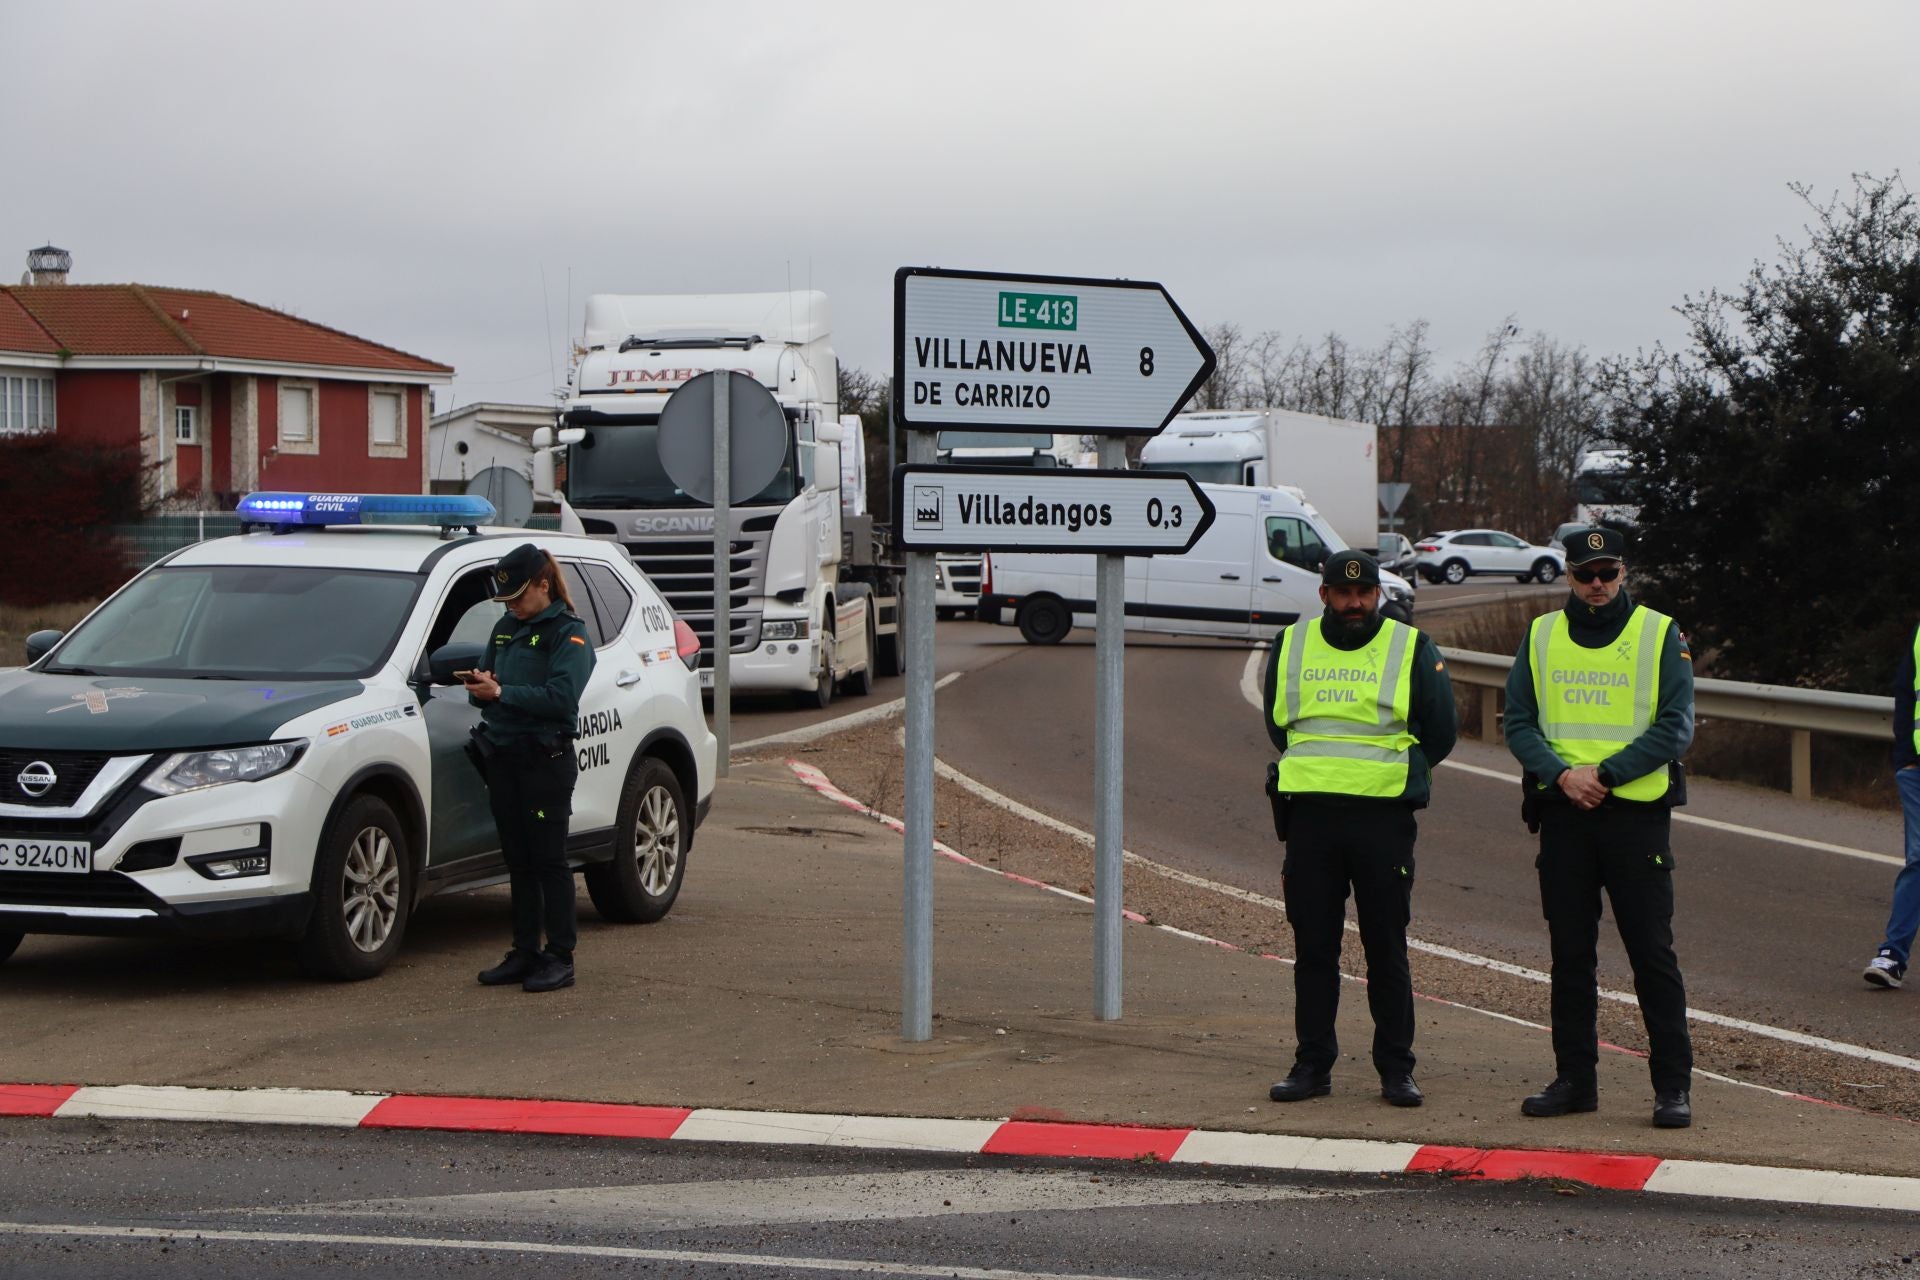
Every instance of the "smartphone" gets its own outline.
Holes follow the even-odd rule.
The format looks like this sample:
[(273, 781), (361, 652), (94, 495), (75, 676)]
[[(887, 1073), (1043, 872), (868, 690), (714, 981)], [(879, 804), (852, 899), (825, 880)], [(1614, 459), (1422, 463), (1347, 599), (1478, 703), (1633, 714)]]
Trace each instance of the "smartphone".
[(453, 672), (454, 677), (463, 682), (471, 682), (478, 673), (476, 670), (470, 669), (465, 670), (457, 670)]

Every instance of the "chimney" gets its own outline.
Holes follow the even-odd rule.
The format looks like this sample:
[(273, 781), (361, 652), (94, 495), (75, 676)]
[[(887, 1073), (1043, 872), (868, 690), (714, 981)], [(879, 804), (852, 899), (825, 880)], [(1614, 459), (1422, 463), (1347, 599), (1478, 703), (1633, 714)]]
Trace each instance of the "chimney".
[(23, 285), (44, 286), (57, 286), (66, 284), (66, 277), (72, 266), (72, 254), (49, 244), (30, 251), (28, 258), (28, 270), (21, 280)]

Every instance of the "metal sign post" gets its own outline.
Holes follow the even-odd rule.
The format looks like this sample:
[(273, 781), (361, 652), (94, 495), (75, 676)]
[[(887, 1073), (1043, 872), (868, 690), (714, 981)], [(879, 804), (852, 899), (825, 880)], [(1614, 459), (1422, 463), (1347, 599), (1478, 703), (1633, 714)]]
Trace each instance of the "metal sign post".
[[(906, 556), (905, 600), (902, 622), (906, 658), (905, 699), (902, 1038), (910, 1042), (926, 1042), (932, 1035), (933, 809), (935, 742), (935, 650), (934, 556), (928, 551), (909, 551)], [(929, 432), (907, 432), (908, 463), (931, 463), (935, 454), (935, 436)]]
[(731, 469), (730, 377), (722, 376), (714, 379), (712, 431), (713, 462), (714, 702), (713, 724), (716, 740), (717, 775), (723, 778), (730, 775), (730, 681), (731, 619), (730, 615)]
[[(1118, 1020), (1122, 1014), (1122, 993), (1124, 725), (1124, 648), (1125, 556), (1111, 553), (1099, 555), (1096, 581), (1095, 830), (1094, 1008), (1097, 1020)], [(1125, 440), (1103, 436), (1099, 443), (1099, 460), (1103, 468), (1125, 467)]]

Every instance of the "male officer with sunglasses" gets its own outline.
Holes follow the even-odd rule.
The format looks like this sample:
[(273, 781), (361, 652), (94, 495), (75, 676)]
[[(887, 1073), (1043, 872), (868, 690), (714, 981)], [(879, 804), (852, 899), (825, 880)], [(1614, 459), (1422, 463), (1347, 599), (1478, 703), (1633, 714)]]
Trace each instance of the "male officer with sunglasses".
[(1670, 809), (1684, 802), (1684, 776), (1678, 762), (1694, 736), (1692, 657), (1673, 619), (1631, 601), (1625, 589), (1624, 537), (1613, 529), (1589, 528), (1565, 536), (1573, 590), (1564, 608), (1535, 620), (1516, 657), (1506, 688), (1505, 732), (1510, 750), (1525, 767), (1523, 816), (1541, 838), (1537, 869), (1551, 944), (1551, 1016), (1557, 1078), (1522, 1103), (1523, 1114), (1542, 1117), (1597, 1110), (1597, 942), (1604, 888), (1630, 961), (1649, 1042), (1655, 1127), (1678, 1128), (1691, 1124), (1690, 1090), (1692, 1058), (1683, 981), (1673, 949)]

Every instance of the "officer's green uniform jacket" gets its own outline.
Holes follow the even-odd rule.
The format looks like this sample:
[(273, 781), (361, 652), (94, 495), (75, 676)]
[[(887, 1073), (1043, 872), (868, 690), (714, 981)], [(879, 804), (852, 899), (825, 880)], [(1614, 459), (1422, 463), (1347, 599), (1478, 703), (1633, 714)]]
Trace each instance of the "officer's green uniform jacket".
[(513, 738), (557, 732), (573, 736), (581, 698), (595, 662), (593, 646), (582, 621), (557, 600), (546, 609), (524, 622), (505, 610), (478, 667), (492, 672), (501, 687), (501, 696), (492, 702), (469, 698), (480, 708), (489, 739), (503, 742)]
[[(1451, 683), (1445, 674), (1445, 664), (1433, 640), (1423, 632), (1418, 632), (1410, 683), (1409, 731), (1417, 740), (1409, 749), (1407, 789), (1399, 796), (1387, 799), (1314, 793), (1313, 800), (1327, 804), (1368, 806), (1391, 804), (1423, 808), (1430, 798), (1431, 766), (1439, 763), (1452, 751), (1457, 739), (1457, 714)], [(1268, 735), (1277, 752), (1284, 755), (1288, 746), (1287, 730), (1274, 722), (1273, 710), (1278, 693), (1280, 643), (1277, 635), (1271, 644), (1263, 682), (1263, 707)], [(1343, 640), (1324, 616), (1295, 625), (1320, 626), (1322, 638), (1336, 649), (1351, 651), (1367, 647), (1379, 630), (1379, 619), (1358, 638)]]
[[(1598, 765), (1599, 781), (1611, 788), (1644, 776), (1682, 758), (1694, 735), (1694, 694), (1691, 655), (1676, 623), (1670, 623), (1661, 653), (1654, 721), (1644, 732)], [(1529, 642), (1523, 639), (1505, 688), (1506, 704), (1503, 726), (1509, 749), (1526, 771), (1543, 784), (1545, 797), (1565, 801), (1564, 794), (1553, 784), (1569, 766), (1551, 748), (1541, 730)], [(1612, 645), (1619, 638), (1635, 608), (1624, 588), (1611, 603), (1595, 608), (1571, 593), (1565, 608), (1571, 640), (1589, 649)], [(1684, 800), (1684, 792), (1669, 795), (1646, 803), (1667, 806)], [(1635, 803), (1612, 796), (1608, 802)]]

